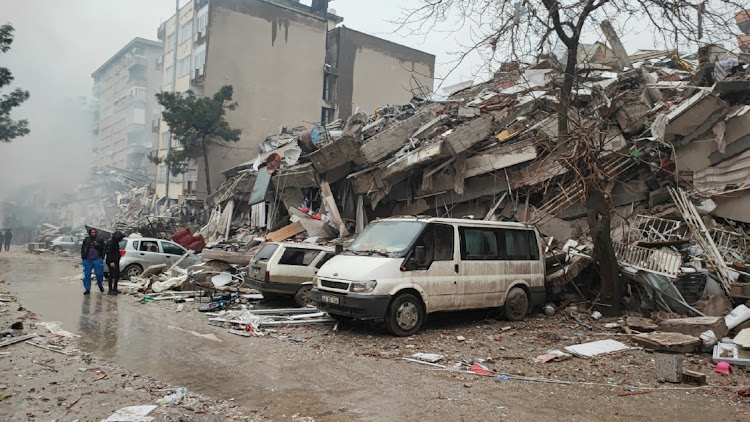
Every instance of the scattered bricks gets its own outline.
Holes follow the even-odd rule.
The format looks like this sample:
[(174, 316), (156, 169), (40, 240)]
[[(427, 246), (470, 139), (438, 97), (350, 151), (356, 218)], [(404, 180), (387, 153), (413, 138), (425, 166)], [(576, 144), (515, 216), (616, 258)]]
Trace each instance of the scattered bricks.
[(693, 384), (699, 386), (707, 384), (707, 378), (706, 374), (686, 369), (683, 369), (682, 376), (682, 381), (689, 384)]
[(657, 379), (667, 381), (665, 382), (680, 383), (682, 380), (682, 376), (683, 372), (682, 365), (684, 358), (682, 354), (665, 352), (656, 352), (654, 355), (654, 359)]

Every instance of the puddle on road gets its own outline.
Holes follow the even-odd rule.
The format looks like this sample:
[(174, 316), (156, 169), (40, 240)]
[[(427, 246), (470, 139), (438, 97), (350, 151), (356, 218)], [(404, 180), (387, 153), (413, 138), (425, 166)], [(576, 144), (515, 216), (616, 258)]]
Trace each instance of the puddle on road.
[(313, 398), (308, 390), (300, 387), (300, 375), (277, 363), (273, 349), (254, 350), (248, 345), (239, 350), (235, 341), (216, 342), (213, 338), (198, 338), (207, 332), (205, 325), (193, 326), (187, 321), (174, 328), (167, 322), (152, 317), (138, 309), (133, 296), (110, 296), (100, 293), (95, 284), (90, 295), (84, 296), (80, 281), (60, 280), (63, 277), (74, 274), (73, 262), (56, 261), (36, 262), (31, 257), (9, 262), (12, 271), (7, 277), (11, 282), (10, 289), (17, 295), (25, 307), (39, 315), (40, 321), (58, 321), (62, 323), (61, 328), (81, 336), (77, 343), (81, 349), (117, 364), (129, 370), (217, 398), (234, 399), (249, 409), (269, 408), (275, 415), (296, 413), (322, 420), (359, 420), (363, 416), (343, 408), (333, 409), (324, 402), (327, 397)]

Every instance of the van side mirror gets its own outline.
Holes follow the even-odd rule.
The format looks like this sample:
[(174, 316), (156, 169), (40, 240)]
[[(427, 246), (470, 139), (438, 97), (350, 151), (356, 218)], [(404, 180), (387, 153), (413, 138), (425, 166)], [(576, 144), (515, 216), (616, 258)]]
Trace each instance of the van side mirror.
[(426, 263), (427, 258), (427, 254), (425, 246), (416, 246), (415, 249), (415, 260), (417, 265), (420, 266), (425, 265)]

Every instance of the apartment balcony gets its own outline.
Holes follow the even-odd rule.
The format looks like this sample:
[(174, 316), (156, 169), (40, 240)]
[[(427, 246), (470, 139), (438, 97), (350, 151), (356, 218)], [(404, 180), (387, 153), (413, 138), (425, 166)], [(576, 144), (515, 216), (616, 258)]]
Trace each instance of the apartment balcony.
[(191, 84), (198, 85), (202, 85), (205, 81), (205, 66), (202, 67), (194, 70), (194, 73), (191, 79)]

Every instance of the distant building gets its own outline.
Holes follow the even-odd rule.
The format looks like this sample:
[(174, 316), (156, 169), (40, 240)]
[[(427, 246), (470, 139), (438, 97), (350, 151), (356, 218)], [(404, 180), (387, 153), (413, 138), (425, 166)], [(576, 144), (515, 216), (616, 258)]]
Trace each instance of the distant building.
[[(229, 148), (215, 147), (209, 151), (210, 174), (214, 190), (221, 182), (221, 171), (252, 159), (258, 154), (260, 145), (266, 137), (279, 131), (280, 126), (303, 126), (349, 117), (358, 106), (371, 114), (379, 105), (405, 103), (414, 96), (432, 92), (435, 56), (345, 28), (334, 28), (344, 20), (328, 9), (328, 0), (314, 0), (310, 7), (293, 0), (192, 0), (180, 9), (178, 26), (174, 15), (159, 27), (158, 36), (164, 43), (163, 89), (181, 92), (190, 89), (201, 95), (211, 95), (227, 84), (232, 85), (238, 107), (226, 116), (230, 126), (243, 129), (240, 141)], [(169, 196), (191, 195), (204, 196), (206, 192), (201, 163), (197, 163), (195, 171), (170, 179)], [(169, 128), (161, 121), (160, 126), (159, 156), (166, 156), (167, 144), (180, 148), (169, 134)], [(157, 196), (166, 195), (166, 168), (161, 165), (157, 172)], [(172, 66), (177, 66), (177, 78), (173, 81)]]
[(100, 168), (109, 166), (143, 174), (155, 174), (155, 167), (148, 159), (149, 154), (156, 149), (158, 137), (158, 127), (152, 127), (152, 116), (161, 112), (154, 95), (160, 91), (162, 80), (162, 61), (163, 43), (136, 37), (109, 59), (91, 75), (94, 80), (93, 94), (98, 100), (98, 109), (95, 113), (94, 133), (99, 137), (95, 151), (95, 167)]
[(415, 96), (428, 98), (432, 92), (434, 81), (435, 55), (430, 54), (344, 27), (339, 27), (330, 31), (328, 37), (328, 48), (323, 92), (324, 108), (321, 121), (326, 122), (341, 118), (346, 119), (355, 112), (357, 107), (372, 115), (376, 108), (386, 104), (406, 104)]

